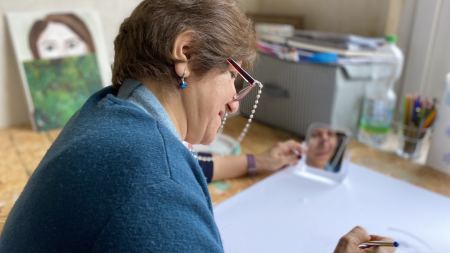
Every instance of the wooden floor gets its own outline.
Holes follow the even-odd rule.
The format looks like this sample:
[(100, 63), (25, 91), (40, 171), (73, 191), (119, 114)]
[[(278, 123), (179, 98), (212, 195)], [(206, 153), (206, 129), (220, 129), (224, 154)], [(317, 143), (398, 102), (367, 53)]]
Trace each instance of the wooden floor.
[[(0, 231), (2, 230), (5, 220), (15, 201), (21, 192), (29, 177), (37, 166), (48, 148), (58, 135), (59, 129), (45, 133), (36, 133), (28, 127), (14, 127), (16, 128), (0, 129)], [(421, 165), (415, 164), (391, 154), (371, 149), (353, 140), (348, 150), (352, 153), (352, 161), (389, 176), (397, 178), (450, 197), (450, 176)], [(248, 135), (241, 144), (243, 153), (258, 153), (262, 152), (277, 142), (292, 138), (296, 139), (294, 135), (256, 123), (254, 123)], [(217, 204), (269, 175), (265, 174), (252, 177), (244, 177), (210, 184), (209, 189), (213, 200), (213, 204)], [(230, 118), (224, 132), (236, 138), (245, 123), (245, 119), (240, 117)]]

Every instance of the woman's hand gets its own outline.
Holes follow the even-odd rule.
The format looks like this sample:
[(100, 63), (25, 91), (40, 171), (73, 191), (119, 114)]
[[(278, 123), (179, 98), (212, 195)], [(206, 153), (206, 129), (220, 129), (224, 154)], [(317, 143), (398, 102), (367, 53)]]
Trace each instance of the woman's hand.
[(341, 238), (334, 252), (335, 253), (393, 253), (396, 249), (392, 247), (372, 247), (364, 249), (359, 248), (359, 245), (365, 242), (370, 241), (392, 241), (391, 239), (384, 237), (377, 236), (373, 235), (369, 235), (366, 230), (358, 226), (357, 226), (348, 233)]
[(302, 145), (298, 142), (294, 140), (287, 140), (289, 141), (280, 142), (261, 154), (255, 155), (256, 169), (258, 171), (264, 171), (262, 170), (271, 171), (275, 171), (285, 167), (289, 165), (295, 165), (301, 157), (304, 152)]

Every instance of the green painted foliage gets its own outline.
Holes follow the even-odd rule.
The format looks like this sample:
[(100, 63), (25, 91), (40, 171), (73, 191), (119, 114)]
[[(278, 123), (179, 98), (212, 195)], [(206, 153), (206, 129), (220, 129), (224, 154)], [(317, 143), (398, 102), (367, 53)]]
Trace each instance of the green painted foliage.
[(29, 88), (34, 106), (34, 121), (39, 131), (43, 131), (62, 127), (70, 118), (83, 104), (92, 93), (102, 88), (101, 80), (95, 54), (82, 55), (83, 56), (49, 60), (35, 60), (24, 62), (24, 66)]

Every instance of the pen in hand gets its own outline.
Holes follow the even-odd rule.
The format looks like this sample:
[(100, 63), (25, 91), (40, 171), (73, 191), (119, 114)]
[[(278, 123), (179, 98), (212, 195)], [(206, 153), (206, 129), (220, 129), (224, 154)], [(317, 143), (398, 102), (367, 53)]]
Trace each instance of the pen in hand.
[(363, 243), (359, 245), (359, 248), (363, 249), (368, 248), (375, 246), (382, 247), (398, 247), (399, 245), (399, 243), (395, 241), (390, 241), (392, 242), (386, 241), (369, 241), (364, 243)]

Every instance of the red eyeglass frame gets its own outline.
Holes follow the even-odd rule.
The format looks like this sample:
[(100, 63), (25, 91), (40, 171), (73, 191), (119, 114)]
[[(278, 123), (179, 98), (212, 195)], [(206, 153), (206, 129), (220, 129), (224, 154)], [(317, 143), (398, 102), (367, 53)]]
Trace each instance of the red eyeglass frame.
[(248, 85), (241, 90), (236, 94), (234, 95), (233, 100), (234, 101), (240, 101), (257, 85), (262, 87), (262, 83), (255, 79), (243, 69), (239, 65), (236, 61), (231, 58), (227, 58), (227, 62), (231, 64), (239, 74), (249, 85)]

